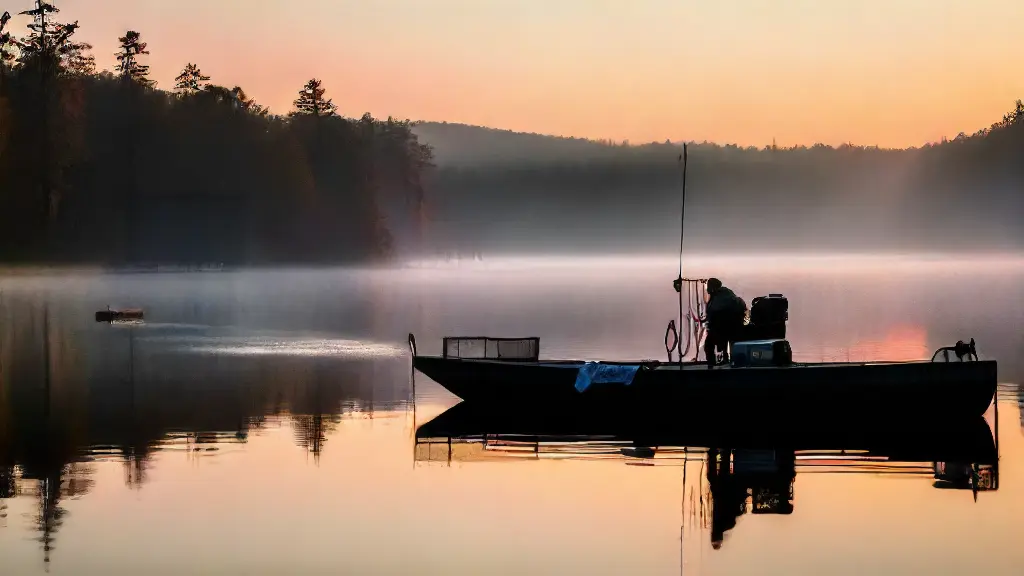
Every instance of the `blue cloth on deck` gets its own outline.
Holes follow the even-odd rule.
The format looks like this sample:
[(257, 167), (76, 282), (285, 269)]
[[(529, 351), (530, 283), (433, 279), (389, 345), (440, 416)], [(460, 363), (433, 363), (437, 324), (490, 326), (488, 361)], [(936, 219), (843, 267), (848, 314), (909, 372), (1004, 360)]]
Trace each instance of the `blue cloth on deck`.
[(638, 365), (609, 365), (596, 362), (587, 362), (579, 369), (575, 385), (578, 392), (583, 392), (593, 383), (620, 383), (629, 386), (640, 366)]

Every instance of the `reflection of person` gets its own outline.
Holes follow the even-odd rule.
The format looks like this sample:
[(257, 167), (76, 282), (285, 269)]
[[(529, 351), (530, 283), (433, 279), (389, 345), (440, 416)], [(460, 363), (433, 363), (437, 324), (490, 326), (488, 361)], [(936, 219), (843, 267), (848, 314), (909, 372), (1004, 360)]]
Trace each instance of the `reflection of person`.
[(729, 363), (729, 344), (736, 340), (744, 323), (747, 309), (746, 303), (730, 289), (724, 286), (718, 278), (710, 278), (707, 283), (709, 298), (706, 309), (706, 319), (707, 323), (704, 350), (709, 369), (716, 365), (716, 348), (723, 351), (723, 363)]
[(716, 461), (719, 454), (719, 449), (711, 449), (708, 454), (709, 462), (707, 474), (711, 495), (711, 541), (713, 549), (718, 549), (722, 546), (726, 532), (736, 526), (738, 517), (746, 512), (746, 502), (747, 492), (745, 488), (741, 486), (731, 471), (731, 449), (721, 449), (721, 462)]

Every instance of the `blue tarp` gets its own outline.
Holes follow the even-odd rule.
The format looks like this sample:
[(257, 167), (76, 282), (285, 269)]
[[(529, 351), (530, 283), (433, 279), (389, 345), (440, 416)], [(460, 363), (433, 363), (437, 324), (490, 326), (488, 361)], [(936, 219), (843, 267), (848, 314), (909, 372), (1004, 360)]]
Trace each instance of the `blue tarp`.
[(575, 385), (578, 392), (583, 392), (593, 383), (613, 383), (630, 385), (640, 365), (610, 365), (593, 362), (587, 362), (579, 369)]

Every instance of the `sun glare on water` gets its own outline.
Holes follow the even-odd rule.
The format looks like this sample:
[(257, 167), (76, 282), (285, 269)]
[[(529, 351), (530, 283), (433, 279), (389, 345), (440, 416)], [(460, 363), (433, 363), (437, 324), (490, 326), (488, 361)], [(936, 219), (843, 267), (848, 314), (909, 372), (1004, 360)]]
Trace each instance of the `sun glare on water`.
[(263, 337), (243, 338), (224, 338), (204, 337), (183, 342), (178, 348), (182, 352), (201, 354), (209, 354), (239, 356), (290, 356), (313, 357), (332, 357), (352, 359), (376, 359), (400, 357), (406, 351), (403, 347), (382, 343), (342, 339), (293, 338), (267, 338)]

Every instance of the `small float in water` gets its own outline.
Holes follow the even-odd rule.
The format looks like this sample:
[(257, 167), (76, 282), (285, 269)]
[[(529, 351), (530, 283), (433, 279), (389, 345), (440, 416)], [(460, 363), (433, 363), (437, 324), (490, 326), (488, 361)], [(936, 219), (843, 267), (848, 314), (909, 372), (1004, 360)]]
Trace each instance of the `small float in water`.
[(108, 307), (106, 310), (97, 311), (95, 314), (95, 322), (110, 323), (128, 321), (142, 321), (144, 318), (144, 311), (140, 308), (133, 308), (118, 310), (112, 309)]

